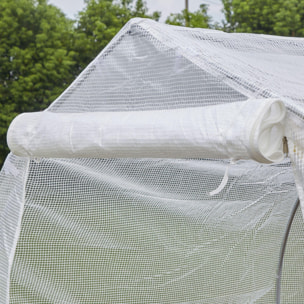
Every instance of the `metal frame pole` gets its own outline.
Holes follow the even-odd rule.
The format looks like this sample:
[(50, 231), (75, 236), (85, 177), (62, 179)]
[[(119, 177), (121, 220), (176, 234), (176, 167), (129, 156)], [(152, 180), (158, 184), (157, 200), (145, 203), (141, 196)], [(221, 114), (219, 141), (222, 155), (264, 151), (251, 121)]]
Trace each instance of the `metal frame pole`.
[(186, 14), (185, 19), (185, 26), (188, 27), (189, 27), (189, 0), (185, 0), (185, 10)]

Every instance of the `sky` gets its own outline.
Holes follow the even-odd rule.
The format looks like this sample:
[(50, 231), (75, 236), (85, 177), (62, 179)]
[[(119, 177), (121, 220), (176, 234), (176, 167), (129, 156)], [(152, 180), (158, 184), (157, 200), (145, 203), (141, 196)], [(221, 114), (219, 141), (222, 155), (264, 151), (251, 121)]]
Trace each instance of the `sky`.
[[(157, 10), (162, 12), (162, 17), (160, 21), (164, 22), (167, 16), (171, 13), (177, 13), (184, 9), (185, 4), (185, 0), (146, 0), (149, 11), (152, 12)], [(207, 4), (209, 7), (208, 11), (209, 15), (213, 18), (213, 21), (219, 22), (223, 19), (223, 15), (221, 11), (222, 5), (221, 0), (189, 0), (189, 10), (194, 11), (198, 9), (200, 4), (203, 3)], [(84, 6), (84, 0), (49, 0), (49, 3), (55, 5), (61, 9), (69, 18), (74, 18), (78, 11), (82, 10)]]

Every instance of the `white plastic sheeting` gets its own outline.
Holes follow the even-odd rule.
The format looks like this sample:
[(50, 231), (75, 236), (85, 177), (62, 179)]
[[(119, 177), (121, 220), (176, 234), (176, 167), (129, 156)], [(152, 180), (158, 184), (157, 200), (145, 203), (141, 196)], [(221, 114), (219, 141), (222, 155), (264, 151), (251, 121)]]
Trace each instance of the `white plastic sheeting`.
[[(304, 240), (303, 236), (304, 226), (301, 210), (297, 210), (293, 221), (298, 194), (303, 202), (304, 168), (303, 143), (304, 109), (304, 39), (247, 34), (229, 34), (217, 31), (169, 26), (146, 19), (136, 19), (130, 21), (74, 82), (45, 112), (63, 117), (78, 115), (125, 113), (170, 113), (174, 111), (213, 111), (221, 106), (223, 119), (217, 121), (217, 127), (230, 117), (230, 105), (241, 105), (238, 110), (248, 106), (247, 119), (238, 113), (232, 123), (242, 125), (230, 138), (225, 127), (221, 132), (235, 151), (227, 151), (227, 159), (242, 154), (241, 137), (254, 144), (246, 156), (267, 161), (281, 158), (281, 124), (271, 127), (283, 109), (279, 106), (270, 111), (270, 120), (256, 114), (255, 99), (281, 100), (288, 109), (283, 131), (288, 140), (290, 157), (276, 163), (266, 164), (250, 160), (240, 160), (230, 166), (231, 160), (220, 160), (214, 152), (212, 159), (132, 158), (33, 158), (10, 155), (0, 174), (0, 304), (52, 303), (79, 304), (83, 303), (122, 304), (228, 304), (275, 304), (295, 304), (304, 303), (303, 272)], [(50, 136), (35, 147), (48, 145), (52, 153), (72, 150), (67, 146), (54, 148), (54, 138)], [(248, 138), (250, 129), (247, 124), (254, 117), (260, 117), (255, 126), (257, 137)], [(63, 138), (63, 122), (57, 119), (51, 132)], [(79, 128), (85, 143), (92, 141), (91, 132)], [(25, 134), (27, 148), (34, 148), (34, 139)], [(209, 137), (211, 143), (224, 141), (217, 133), (216, 138)], [(173, 130), (170, 134), (183, 139), (183, 133)], [(24, 129), (28, 130), (33, 123), (30, 118)], [(138, 119), (128, 121), (128, 126), (133, 126)], [(229, 166), (229, 178), (223, 178)], [(168, 126), (168, 120), (157, 123)], [(205, 123), (200, 115), (199, 125)], [(125, 139), (129, 138), (121, 126)]]
[(260, 99), (212, 106), (166, 110), (117, 112), (65, 113), (53, 113), (48, 111), (37, 113), (28, 113), (18, 116), (13, 122), (8, 133), (8, 144), (12, 152), (16, 155), (25, 157), (72, 158), (185, 158), (251, 159), (264, 163), (283, 161), (284, 156), (282, 146), (284, 131), (285, 106), (281, 101), (272, 99)]

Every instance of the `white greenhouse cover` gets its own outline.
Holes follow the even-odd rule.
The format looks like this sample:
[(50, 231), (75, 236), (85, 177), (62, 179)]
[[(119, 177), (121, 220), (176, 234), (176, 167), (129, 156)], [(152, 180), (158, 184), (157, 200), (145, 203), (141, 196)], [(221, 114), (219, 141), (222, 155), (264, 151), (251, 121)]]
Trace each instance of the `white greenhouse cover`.
[(283, 150), (285, 107), (281, 101), (269, 99), (260, 99), (212, 106), (164, 110), (113, 112), (61, 113), (46, 112), (21, 114), (13, 121), (8, 132), (8, 145), (14, 154), (22, 157), (77, 158), (213, 158), (238, 160), (243, 159), (253, 159), (259, 162), (266, 163), (282, 161), (284, 157)]
[[(304, 304), (304, 222), (298, 198), (304, 208), (304, 39), (247, 34), (230, 34), (213, 30), (185, 28), (167, 25), (144, 19), (134, 19), (129, 22), (62, 95), (43, 112), (22, 114), (13, 121), (8, 132), (8, 144), (11, 150), (0, 173), (0, 304), (90, 303), (109, 304), (240, 304), (248, 303), (269, 304)], [(283, 136), (289, 151), (283, 149)]]

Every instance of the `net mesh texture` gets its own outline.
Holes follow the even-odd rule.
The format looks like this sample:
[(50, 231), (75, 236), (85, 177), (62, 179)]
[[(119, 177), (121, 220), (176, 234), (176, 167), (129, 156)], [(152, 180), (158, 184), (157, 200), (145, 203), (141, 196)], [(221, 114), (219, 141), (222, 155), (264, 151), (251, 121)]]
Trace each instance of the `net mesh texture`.
[[(211, 30), (188, 29), (166, 25), (143, 19), (134, 19), (128, 23), (106, 48), (77, 79), (47, 110), (58, 113), (156, 110), (207, 106), (242, 101), (252, 98), (280, 98), (288, 108), (286, 134), (288, 138), (290, 157), (277, 164), (262, 164), (249, 160), (230, 164), (229, 160), (201, 159), (39, 159), (31, 160), (10, 155), (1, 171), (0, 236), (0, 303), (57, 303), (152, 304), (212, 303), (216, 304), (277, 303), (278, 277), (282, 247), (286, 243), (280, 288), (281, 303), (300, 303), (304, 302), (303, 223), (301, 208), (297, 209), (289, 234), (285, 234), (297, 200), (303, 191), (303, 141), (300, 131), (303, 123), (304, 39), (287, 38), (248, 34), (228, 34)], [(228, 166), (228, 181), (223, 190), (214, 196), (209, 195), (221, 182)]]

